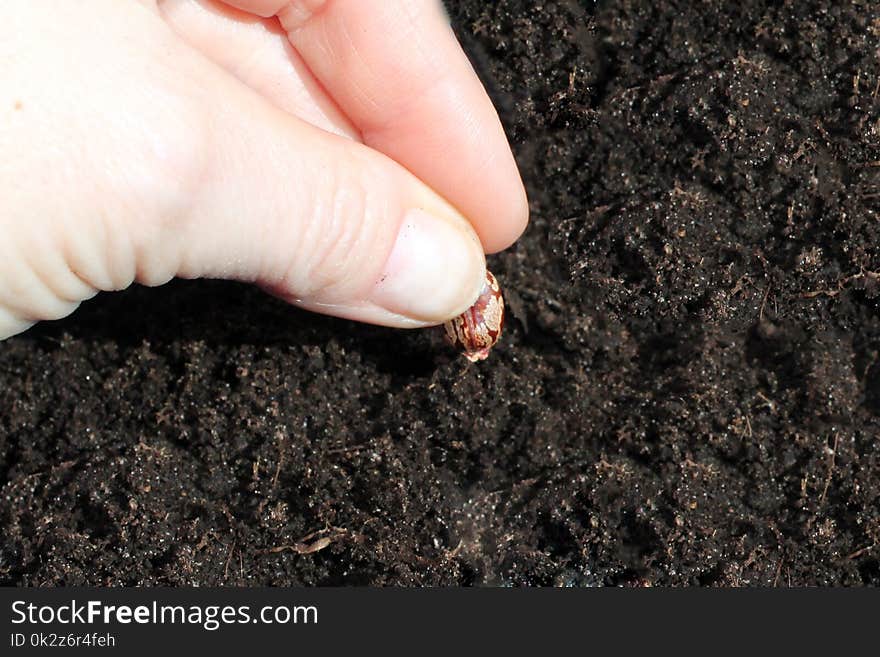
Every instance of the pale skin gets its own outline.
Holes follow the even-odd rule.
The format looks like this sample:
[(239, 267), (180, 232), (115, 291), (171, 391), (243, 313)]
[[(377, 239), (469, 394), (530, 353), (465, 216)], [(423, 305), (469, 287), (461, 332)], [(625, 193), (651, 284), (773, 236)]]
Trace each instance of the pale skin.
[(455, 39), (439, 4), (432, 0), (31, 0), (0, 4), (0, 300), (0, 339), (20, 333), (37, 321), (62, 318), (99, 291), (122, 290), (134, 282), (155, 286), (174, 278), (224, 278), (251, 282), (301, 308), (403, 329), (438, 324), (466, 310), (478, 296), (485, 277), (485, 255), (513, 244), (527, 224), (528, 206), (520, 177), (495, 110)]

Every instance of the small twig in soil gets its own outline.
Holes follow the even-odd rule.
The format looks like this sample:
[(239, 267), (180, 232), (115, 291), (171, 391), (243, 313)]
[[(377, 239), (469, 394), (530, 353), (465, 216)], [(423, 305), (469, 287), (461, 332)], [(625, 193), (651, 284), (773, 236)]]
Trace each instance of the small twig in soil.
[(277, 487), (278, 480), (284, 459), (284, 451), (281, 451), (273, 478), (272, 483), (272, 490), (274, 491)]
[(229, 550), (224, 570), (224, 579), (228, 579), (228, 573), (229, 567), (233, 552), (235, 548), (236, 544), (236, 540), (234, 539)]
[(768, 285), (764, 293), (762, 301), (759, 312), (759, 320), (763, 320), (764, 316), (764, 312), (769, 295), (771, 288), (771, 284)]
[(764, 401), (765, 406), (772, 412), (770, 413), (776, 413), (776, 406), (775, 402), (770, 399), (764, 394), (761, 392), (757, 392), (755, 396)]
[[(292, 544), (281, 545), (258, 552), (258, 554), (272, 554), (290, 550), (300, 555), (311, 554), (324, 549), (340, 538), (349, 534), (346, 530), (339, 528), (332, 527), (330, 528), (316, 531), (304, 536)], [(328, 535), (321, 535), (329, 533)]]
[(833, 298), (839, 295), (840, 290), (831, 290), (823, 289), (821, 290), (817, 290), (801, 294), (801, 298), (814, 298), (823, 295)]
[[(287, 435), (280, 430), (276, 432), (276, 438), (278, 442), (278, 458), (269, 493), (261, 500), (257, 510), (258, 515), (262, 513), (271, 496), (277, 489), (280, 473), (283, 466), (287, 449)], [(259, 466), (260, 460), (259, 456), (254, 466), (254, 483), (256, 484), (258, 480)]]
[(877, 547), (879, 543), (875, 543), (859, 549), (847, 556), (847, 560), (853, 560), (858, 558)]
[(801, 298), (814, 298), (818, 296), (823, 295), (834, 298), (839, 295), (846, 285), (853, 281), (863, 279), (861, 278), (880, 279), (880, 272), (868, 271), (864, 271), (851, 275), (838, 280), (836, 290), (830, 289), (821, 289), (801, 294)]
[(835, 435), (834, 442), (830, 452), (828, 471), (819, 503), (820, 507), (824, 505), (832, 478), (836, 460), (836, 457), (839, 440), (839, 435)]
[(782, 568), (784, 561), (784, 556), (780, 558), (776, 571), (774, 579), (772, 586), (775, 588), (777, 587)]

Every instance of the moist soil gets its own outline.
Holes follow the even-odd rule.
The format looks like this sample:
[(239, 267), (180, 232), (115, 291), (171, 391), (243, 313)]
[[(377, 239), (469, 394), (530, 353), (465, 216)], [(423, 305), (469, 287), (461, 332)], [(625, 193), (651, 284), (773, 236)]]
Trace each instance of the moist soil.
[(101, 296), (64, 321), (40, 326), (0, 345), (0, 583), (22, 585), (674, 585), (880, 585), (880, 57), (880, 23), (869, 2), (720, 0), (591, 2), (458, 0), (448, 4), (455, 29), (499, 108), (529, 189), (533, 221), (520, 243), (489, 261), (505, 290), (509, 313), (504, 340), (484, 363), (470, 364), (445, 346), (438, 331), (395, 331), (303, 313), (244, 285), (203, 280)]

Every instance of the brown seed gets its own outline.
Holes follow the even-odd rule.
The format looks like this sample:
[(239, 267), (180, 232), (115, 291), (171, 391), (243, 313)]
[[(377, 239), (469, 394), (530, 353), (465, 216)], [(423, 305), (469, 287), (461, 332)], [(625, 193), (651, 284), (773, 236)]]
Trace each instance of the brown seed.
[(462, 349), (466, 358), (472, 362), (487, 359), (490, 350), (498, 341), (502, 331), (504, 319), (504, 302), (498, 283), (494, 276), (487, 270), (486, 275), (486, 282), (480, 295), (473, 306), (457, 317), (444, 324), (446, 334), (452, 345)]

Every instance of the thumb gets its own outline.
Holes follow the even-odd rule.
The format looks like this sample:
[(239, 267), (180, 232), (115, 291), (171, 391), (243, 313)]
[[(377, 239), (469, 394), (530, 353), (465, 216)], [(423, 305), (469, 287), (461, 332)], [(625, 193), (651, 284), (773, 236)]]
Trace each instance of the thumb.
[(469, 223), (450, 205), (396, 162), (361, 144), (327, 133), (276, 109), (247, 93), (239, 106), (228, 101), (208, 128), (210, 154), (184, 230), (175, 239), (182, 255), (178, 276), (228, 278), (252, 281), (296, 305), (327, 314), (396, 327), (415, 327), (440, 323), (464, 311), (478, 297), (486, 273), (482, 244)]
[[(176, 155), (174, 169), (187, 168), (180, 176), (158, 175), (161, 187), (144, 192), (142, 176), (133, 177), (135, 189), (126, 189), (128, 176), (114, 176), (112, 185), (101, 185), (100, 212), (80, 195), (66, 200), (32, 194), (41, 211), (25, 208), (31, 215), (57, 217), (41, 228), (25, 221), (14, 224), (13, 239), (0, 241), (0, 339), (22, 331), (38, 320), (62, 318), (98, 290), (122, 289), (133, 281), (157, 286), (172, 277), (234, 279), (256, 283), (273, 294), (309, 310), (392, 327), (418, 327), (437, 324), (464, 311), (475, 301), (484, 282), (485, 262), (480, 241), (468, 222), (450, 205), (396, 162), (361, 144), (319, 130), (278, 109), (230, 78), (219, 75), (187, 125), (199, 125), (182, 139), (179, 131), (164, 138), (190, 154)], [(153, 159), (133, 153), (125, 156), (127, 162), (142, 163)], [(100, 216), (108, 221), (72, 220), (80, 214), (84, 217)], [(81, 189), (96, 188), (87, 175)], [(90, 207), (70, 209), (77, 203)]]

